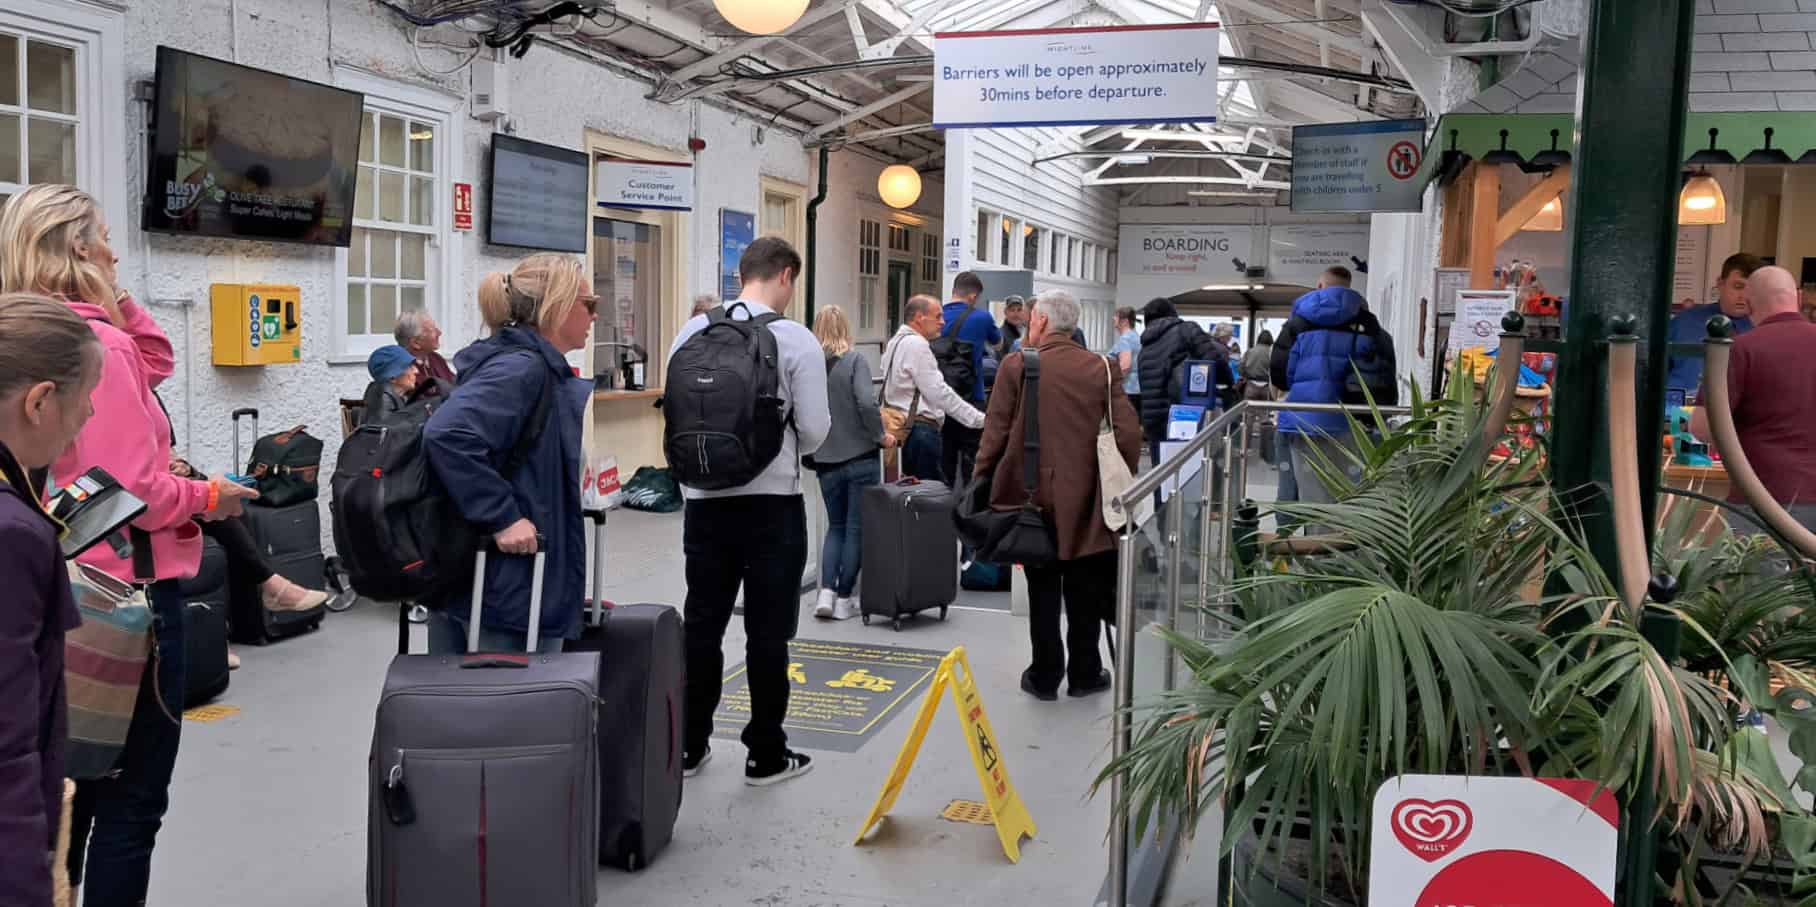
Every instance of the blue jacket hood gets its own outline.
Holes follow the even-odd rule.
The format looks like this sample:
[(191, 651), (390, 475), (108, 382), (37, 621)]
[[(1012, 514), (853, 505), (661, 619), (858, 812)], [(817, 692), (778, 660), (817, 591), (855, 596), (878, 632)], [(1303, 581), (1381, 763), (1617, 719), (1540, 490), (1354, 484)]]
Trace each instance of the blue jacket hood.
[(571, 370), (565, 360), (549, 341), (533, 330), (513, 324), (501, 328), (491, 336), (478, 340), (456, 353), (454, 363), (457, 373), (464, 373), (480, 365), (497, 355), (515, 350), (527, 350), (537, 354), (554, 370), (566, 375), (571, 374)]
[(1364, 297), (1353, 289), (1345, 287), (1330, 287), (1309, 292), (1298, 299), (1293, 304), (1293, 314), (1317, 326), (1324, 327), (1335, 327), (1353, 321), (1366, 305)]

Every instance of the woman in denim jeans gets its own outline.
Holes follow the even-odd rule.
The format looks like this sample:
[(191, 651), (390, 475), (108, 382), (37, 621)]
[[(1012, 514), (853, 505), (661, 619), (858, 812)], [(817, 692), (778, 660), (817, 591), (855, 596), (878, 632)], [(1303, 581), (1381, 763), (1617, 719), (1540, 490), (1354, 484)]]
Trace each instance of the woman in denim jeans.
[(895, 439), (885, 432), (868, 359), (854, 352), (848, 320), (839, 306), (826, 306), (815, 315), (813, 329), (825, 353), (828, 368), (827, 393), (832, 425), (828, 437), (813, 457), (828, 518), (828, 528), (821, 555), (821, 585), (815, 610), (817, 618), (845, 620), (859, 614), (853, 597), (861, 564), (862, 537), (860, 504), (863, 488), (881, 483), (880, 447), (893, 447)]

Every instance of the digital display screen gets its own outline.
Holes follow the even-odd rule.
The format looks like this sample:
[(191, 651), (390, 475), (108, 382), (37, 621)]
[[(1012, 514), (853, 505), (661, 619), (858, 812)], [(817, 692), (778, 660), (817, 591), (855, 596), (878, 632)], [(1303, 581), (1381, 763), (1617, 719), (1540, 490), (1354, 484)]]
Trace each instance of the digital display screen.
[(488, 240), (491, 244), (561, 252), (584, 253), (587, 247), (590, 191), (588, 159), (584, 153), (520, 139), (502, 134), (493, 134)]

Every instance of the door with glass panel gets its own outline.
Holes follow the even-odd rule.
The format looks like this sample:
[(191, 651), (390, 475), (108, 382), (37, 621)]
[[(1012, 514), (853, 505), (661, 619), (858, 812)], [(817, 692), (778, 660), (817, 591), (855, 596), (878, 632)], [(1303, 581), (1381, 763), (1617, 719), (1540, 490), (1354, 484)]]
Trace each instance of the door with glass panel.
[(593, 332), (593, 368), (602, 389), (635, 390), (660, 387), (661, 374), (647, 368), (647, 362), (660, 361), (666, 350), (654, 349), (659, 336), (662, 292), (662, 227), (654, 224), (600, 217), (593, 220), (593, 291), (600, 301)]

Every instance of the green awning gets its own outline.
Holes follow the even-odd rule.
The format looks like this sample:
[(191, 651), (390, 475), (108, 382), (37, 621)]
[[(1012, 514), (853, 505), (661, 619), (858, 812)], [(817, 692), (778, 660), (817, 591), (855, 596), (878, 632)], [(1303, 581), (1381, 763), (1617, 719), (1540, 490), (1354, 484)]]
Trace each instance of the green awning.
[[(1552, 146), (1551, 130), (1558, 130), (1557, 149), (1573, 151), (1575, 119), (1571, 114), (1452, 114), (1442, 117), (1428, 144), (1427, 162), (1435, 163), (1441, 152), (1450, 149), (1455, 132), (1455, 148), (1478, 160), (1501, 145), (1501, 129), (1508, 132), (1506, 148), (1526, 159)], [(1773, 128), (1772, 147), (1786, 152), (1794, 160), (1806, 152), (1816, 150), (1816, 115), (1808, 112), (1739, 112), (1731, 113), (1689, 113), (1681, 154), (1683, 158), (1709, 147), (1709, 129), (1717, 129), (1716, 147), (1727, 151), (1737, 160), (1765, 146), (1764, 129)]]

